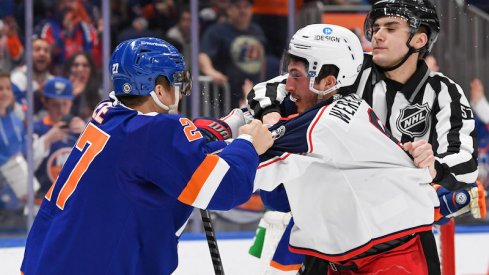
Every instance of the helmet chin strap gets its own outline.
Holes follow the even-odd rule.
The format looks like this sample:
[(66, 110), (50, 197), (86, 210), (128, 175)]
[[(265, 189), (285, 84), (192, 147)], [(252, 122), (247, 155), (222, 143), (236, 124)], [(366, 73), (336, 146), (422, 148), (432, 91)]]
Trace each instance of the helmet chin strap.
[(390, 67), (386, 67), (378, 66), (382, 71), (386, 72), (394, 70), (398, 68), (404, 64), (407, 60), (413, 53), (420, 52), (422, 48), (420, 49), (416, 49), (410, 45), (410, 41), (411, 41), (414, 35), (415, 34), (411, 34), (406, 44), (408, 48), (408, 51), (401, 61), (395, 65)]
[(174, 87), (175, 99), (175, 103), (171, 105), (168, 106), (162, 103), (159, 99), (154, 91), (151, 91), (150, 94), (152, 98), (157, 105), (165, 110), (167, 110), (169, 114), (177, 114), (178, 112), (178, 107), (180, 91), (180, 87), (177, 85), (175, 86)]
[(316, 78), (311, 78), (310, 89), (311, 91), (315, 92), (318, 96), (317, 98), (318, 102), (322, 101), (325, 95), (326, 95), (342, 87), (341, 83), (337, 83), (328, 89), (324, 91), (322, 91), (318, 90), (313, 87), (315, 79)]
[(412, 54), (416, 52), (418, 52), (420, 51), (413, 48), (414, 47), (409, 46), (409, 49), (407, 53), (399, 63), (393, 66), (389, 67), (384, 67), (376, 65), (381, 69), (381, 70), (385, 72), (392, 71), (398, 68), (403, 65)]

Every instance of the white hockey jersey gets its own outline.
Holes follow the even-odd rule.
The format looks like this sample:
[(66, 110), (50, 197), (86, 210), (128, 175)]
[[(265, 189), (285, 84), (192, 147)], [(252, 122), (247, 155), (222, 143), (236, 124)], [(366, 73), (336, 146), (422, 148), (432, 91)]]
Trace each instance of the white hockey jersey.
[(295, 118), (276, 124), (272, 129), (278, 137), (274, 145), (262, 158), (255, 180), (255, 188), (283, 194), (285, 189), (295, 223), (290, 240), (290, 249), (294, 252), (311, 255), (335, 262), (349, 259), (366, 251), (374, 245), (417, 232), (431, 230), (434, 216), (433, 209), (438, 206), (438, 199), (434, 188), (430, 185), (431, 179), (428, 169), (420, 169), (415, 167), (410, 157), (383, 126), (369, 106), (355, 95), (351, 94), (329, 104), (323, 103)]

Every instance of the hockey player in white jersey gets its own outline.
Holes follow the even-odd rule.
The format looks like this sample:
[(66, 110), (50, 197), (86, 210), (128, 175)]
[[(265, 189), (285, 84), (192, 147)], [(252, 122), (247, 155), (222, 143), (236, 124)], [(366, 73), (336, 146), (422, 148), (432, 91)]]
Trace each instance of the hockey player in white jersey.
[[(275, 145), (262, 157), (254, 187), (270, 192), (263, 195), (264, 201), (272, 208), (284, 211), (291, 210), (295, 223), (291, 231), (289, 249), (294, 252), (324, 259), (331, 263), (328, 271), (331, 275), (340, 270), (345, 274), (361, 272), (375, 272), (384, 274), (428, 274), (427, 262), (418, 234), (420, 232), (431, 232), (433, 220), (433, 209), (439, 205), (436, 193), (430, 185), (434, 175), (434, 158), (430, 146), (425, 142), (416, 142), (410, 152), (415, 161), (424, 169), (417, 168), (409, 155), (384, 127), (369, 106), (355, 95), (345, 90), (337, 93), (338, 88), (353, 84), (363, 60), (362, 50), (357, 37), (350, 31), (339, 26), (319, 24), (308, 26), (298, 31), (291, 40), (288, 52), (286, 89), (300, 116), (278, 122), (271, 129), (277, 137)], [(432, 256), (437, 257), (436, 251)]]

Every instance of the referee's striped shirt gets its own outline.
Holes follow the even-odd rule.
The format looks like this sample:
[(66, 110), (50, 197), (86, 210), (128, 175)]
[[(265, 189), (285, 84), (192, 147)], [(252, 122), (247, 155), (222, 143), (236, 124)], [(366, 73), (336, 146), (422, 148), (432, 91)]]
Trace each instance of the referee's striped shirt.
[(447, 77), (440, 73), (431, 72), (424, 61), (418, 62), (418, 67), (414, 75), (404, 84), (389, 79), (373, 64), (371, 55), (366, 55), (363, 68), (356, 82), (357, 92), (373, 109), (379, 118), (398, 140), (404, 143), (409, 141), (426, 140), (431, 144), (435, 154), (437, 175), (433, 182), (440, 184), (450, 190), (462, 189), (466, 184), (474, 183), (478, 174), (476, 133), (472, 110), (467, 99), (460, 86)]

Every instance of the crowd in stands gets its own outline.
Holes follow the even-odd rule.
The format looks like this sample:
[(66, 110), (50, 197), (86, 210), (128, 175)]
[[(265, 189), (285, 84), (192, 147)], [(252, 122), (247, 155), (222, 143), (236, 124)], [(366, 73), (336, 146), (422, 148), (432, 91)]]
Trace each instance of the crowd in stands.
[[(26, 183), (27, 171), (25, 156), (26, 125), (31, 122), (25, 120), (26, 94), (28, 84), (26, 58), (31, 55), (33, 62), (34, 124), (35, 197), (41, 200), (57, 176), (73, 145), (96, 105), (109, 92), (101, 90), (102, 56), (103, 21), (100, 0), (34, 0), (34, 38), (25, 42), (25, 24), (24, 19), (25, 1), (4, 0), (0, 12), (0, 227), (11, 226), (12, 217), (21, 215), (26, 201), (26, 189), (17, 187)], [(242, 105), (246, 93), (252, 85), (274, 76), (279, 70), (279, 62), (287, 40), (287, 7), (287, 0), (204, 0), (199, 2), (200, 50), (198, 58), (201, 74), (211, 76), (216, 85), (229, 85), (231, 93), (232, 108)], [(111, 53), (116, 44), (128, 39), (149, 36), (162, 38), (175, 45), (184, 55), (188, 69), (190, 65), (190, 47), (191, 17), (188, 0), (110, 0)], [(479, 80), (474, 80), (471, 91), (472, 104), (485, 101), (487, 113), (479, 114), (482, 127), (488, 133), (480, 148), (489, 156), (489, 132), (485, 126), (489, 121), (489, 105), (484, 95), (484, 88)], [(375, 0), (323, 0), (323, 4), (372, 4)], [(486, 169), (485, 184), (489, 189), (489, 169), (482, 165), (481, 170)], [(298, 11), (309, 0), (297, 0), (295, 5)], [(32, 52), (26, 52), (26, 43), (32, 43)], [(488, 168), (489, 157), (484, 157)], [(486, 2), (473, 0), (473, 4)], [(251, 220), (259, 222), (254, 216)]]

